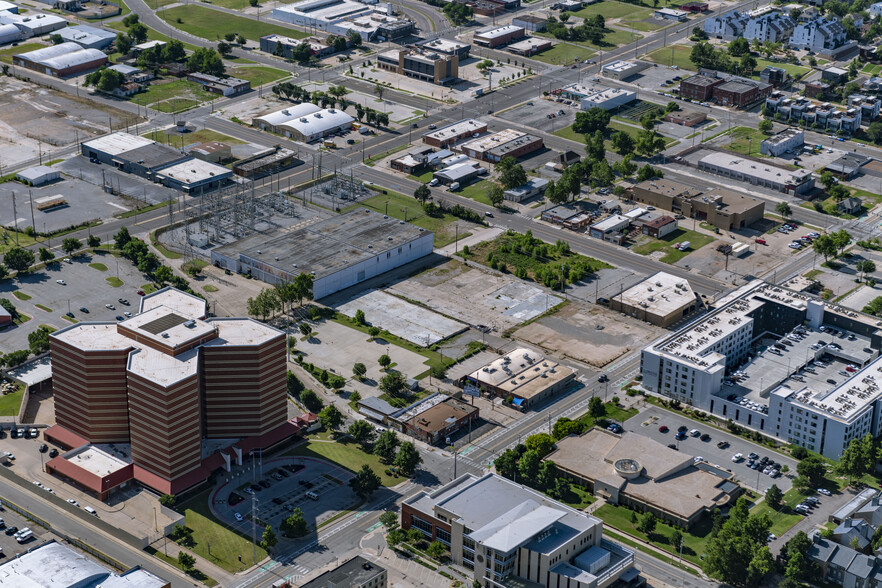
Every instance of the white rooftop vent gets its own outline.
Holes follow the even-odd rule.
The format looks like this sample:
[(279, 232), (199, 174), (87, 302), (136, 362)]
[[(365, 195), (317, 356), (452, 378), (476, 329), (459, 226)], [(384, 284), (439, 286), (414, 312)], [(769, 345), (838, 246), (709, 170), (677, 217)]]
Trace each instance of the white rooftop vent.
[(195, 327), (196, 323), (195, 320), (189, 320), (183, 323), (185, 327), (190, 328), (191, 328)]

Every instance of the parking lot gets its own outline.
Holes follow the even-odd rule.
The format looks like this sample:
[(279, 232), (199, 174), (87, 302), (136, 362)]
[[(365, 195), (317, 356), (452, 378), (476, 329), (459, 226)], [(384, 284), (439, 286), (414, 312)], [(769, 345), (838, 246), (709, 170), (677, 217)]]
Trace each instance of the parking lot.
[[(88, 183), (98, 187), (106, 186), (113, 189), (115, 194), (122, 194), (142, 203), (154, 204), (181, 197), (180, 192), (156, 183), (151, 182), (136, 175), (123, 172), (116, 169), (112, 166), (98, 163), (91, 163), (87, 157), (76, 156), (58, 164), (53, 168), (59, 170), (71, 177)], [(107, 194), (107, 200), (117, 199), (113, 195)]]
[[(8, 351), (28, 348), (27, 335), (41, 325), (48, 325), (56, 329), (62, 329), (73, 323), (63, 318), (69, 310), (75, 321), (112, 321), (126, 312), (137, 313), (140, 298), (136, 292), (148, 281), (128, 260), (107, 255), (96, 255), (73, 257), (71, 263), (54, 263), (44, 269), (13, 280), (6, 280), (0, 283), (0, 298), (8, 298), (18, 310), (34, 318), (20, 325), (13, 325), (0, 332), (0, 348)], [(118, 277), (124, 285), (113, 287), (106, 279)], [(119, 297), (126, 299), (131, 303), (127, 306), (118, 302)], [(113, 304), (114, 309), (105, 308), (104, 304)], [(58, 284), (56, 280), (64, 280), (64, 285)], [(101, 234), (102, 239), (111, 238)], [(103, 264), (95, 267), (89, 264)], [(21, 296), (29, 297), (25, 301)]]
[[(656, 407), (651, 407), (636, 417), (624, 422), (625, 430), (639, 433), (666, 445), (675, 444), (679, 450), (695, 457), (700, 456), (710, 463), (715, 464), (734, 473), (740, 483), (763, 494), (773, 483), (785, 492), (791, 488), (797, 461), (750, 442), (741, 438)], [(789, 467), (789, 472), (775, 479), (763, 474), (760, 470), (753, 470), (748, 467), (746, 459), (736, 463), (732, 461), (732, 456), (737, 453), (747, 456), (750, 452), (755, 452), (761, 457), (765, 456), (778, 463)], [(680, 426), (686, 426), (689, 430), (696, 429), (711, 436), (711, 440), (705, 441), (688, 436), (679, 442), (674, 438)], [(717, 444), (722, 441), (728, 442), (729, 446), (724, 449), (717, 448)], [(658, 430), (663, 425), (670, 429), (665, 434)]]
[[(358, 500), (347, 484), (354, 474), (327, 461), (306, 457), (280, 457), (263, 461), (262, 469), (240, 468), (222, 481), (210, 496), (210, 507), (214, 515), (229, 525), (244, 533), (250, 533), (251, 521), (252, 495), (256, 499), (259, 507), (259, 518), (277, 529), (282, 521), (290, 515), (293, 508), (300, 508), (311, 529), (321, 522), (350, 507)], [(307, 497), (310, 492), (318, 498)], [(245, 466), (251, 465), (246, 459)]]
[[(4, 522), (0, 527), (0, 563), (15, 557), (33, 547), (42, 543), (46, 540), (52, 538), (51, 534), (42, 527), (33, 523), (18, 513), (6, 507), (0, 507), (0, 518)], [(17, 532), (26, 528), (33, 532), (33, 538), (20, 544), (13, 535)]]

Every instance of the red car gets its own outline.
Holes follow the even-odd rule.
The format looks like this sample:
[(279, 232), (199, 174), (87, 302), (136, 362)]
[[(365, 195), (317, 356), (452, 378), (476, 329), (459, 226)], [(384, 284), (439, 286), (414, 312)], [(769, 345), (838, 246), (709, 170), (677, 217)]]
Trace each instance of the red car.
[(669, 430), (669, 428), (667, 426), (663, 425), (659, 427), (659, 432), (663, 433), (667, 433)]
[(138, 289), (137, 294), (141, 296), (145, 296), (145, 292), (143, 290), (139, 290)]
[(765, 239), (755, 239), (755, 243), (762, 245), (766, 245), (767, 243)]

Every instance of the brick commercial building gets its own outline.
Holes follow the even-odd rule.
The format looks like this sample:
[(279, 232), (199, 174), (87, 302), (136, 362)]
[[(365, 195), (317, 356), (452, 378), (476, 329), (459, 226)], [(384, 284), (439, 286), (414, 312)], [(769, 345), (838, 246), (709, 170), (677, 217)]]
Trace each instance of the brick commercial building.
[(473, 42), (477, 45), (493, 48), (518, 40), (526, 36), (526, 32), (523, 27), (512, 25), (506, 25), (499, 27), (490, 27), (482, 30), (476, 33), (473, 38)]
[[(85, 465), (79, 467), (100, 478), (115, 477), (117, 487), (133, 478), (161, 493), (175, 494), (205, 480), (214, 469), (233, 459), (241, 463), (241, 451), (203, 457), (203, 440), (257, 438), (267, 434), (284, 433), (287, 425), (285, 333), (246, 318), (206, 318), (206, 301), (172, 288), (165, 288), (142, 299), (140, 312), (127, 320), (116, 322), (80, 322), (50, 335), (56, 424), (44, 434), (62, 446), (78, 450), (49, 461), (46, 468), (73, 480), (105, 498), (113, 488), (91, 486), (89, 473), (75, 472), (75, 456), (83, 463), (105, 461), (108, 467), (97, 474)], [(112, 455), (98, 444), (114, 444)], [(252, 447), (265, 445), (257, 441)]]
[(84, 48), (73, 42), (65, 42), (13, 56), (13, 64), (48, 75), (59, 77), (66, 77), (97, 69), (107, 63), (107, 57), (102, 51), (92, 48)]
[(431, 50), (414, 47), (396, 50), (378, 54), (376, 62), (381, 69), (439, 85), (450, 84), (458, 80), (459, 57), (456, 53), (450, 54), (439, 53)]
[(665, 179), (643, 181), (631, 188), (631, 196), (636, 201), (709, 223), (724, 230), (744, 228), (763, 218), (764, 205), (762, 201), (730, 190), (720, 189), (704, 191)]
[(674, 124), (691, 127), (696, 126), (707, 119), (706, 113), (694, 111), (685, 111), (679, 110), (677, 111), (673, 111), (667, 114), (664, 119), (666, 122), (670, 122)]
[(434, 147), (445, 148), (449, 147), (468, 138), (485, 133), (488, 127), (484, 122), (472, 119), (466, 119), (444, 126), (423, 135), (423, 142)]
[(496, 163), (508, 156), (518, 158), (540, 149), (544, 146), (543, 139), (514, 129), (505, 129), (505, 130), (465, 143), (460, 147), (460, 151), (471, 158)]
[(448, 437), (461, 429), (469, 429), (478, 418), (479, 410), (473, 406), (452, 398), (447, 399), (416, 415), (412, 418), (402, 420), (404, 432), (429, 444), (444, 443)]
[(714, 87), (713, 92), (713, 97), (716, 102), (724, 106), (744, 107), (766, 97), (771, 91), (771, 85), (767, 84), (758, 84), (732, 80)]
[(712, 98), (714, 87), (723, 84), (724, 80), (703, 75), (696, 74), (681, 81), (679, 88), (681, 97), (699, 101), (707, 101)]
[(518, 348), (491, 362), (487, 365), (462, 378), (462, 384), (475, 386), (490, 397), (513, 398), (512, 405), (525, 411), (535, 404), (540, 404), (552, 396), (568, 388), (576, 376), (574, 370), (540, 354), (524, 348)]

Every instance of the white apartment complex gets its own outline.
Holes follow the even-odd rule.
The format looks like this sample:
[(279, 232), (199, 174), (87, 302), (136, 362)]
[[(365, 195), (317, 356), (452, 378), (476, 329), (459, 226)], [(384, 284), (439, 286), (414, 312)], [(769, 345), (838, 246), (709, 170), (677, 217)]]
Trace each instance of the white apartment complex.
[(819, 53), (825, 53), (835, 49), (845, 44), (847, 40), (844, 26), (835, 18), (829, 20), (823, 17), (819, 17), (810, 21), (798, 24), (794, 29), (790, 42), (790, 46), (796, 49), (803, 49)]
[(849, 442), (870, 432), (875, 436), (882, 434), (882, 359), (879, 355), (882, 337), (875, 318), (833, 305), (807, 295), (755, 280), (718, 301), (716, 309), (672, 335), (668, 335), (643, 349), (641, 364), (644, 390), (665, 396), (790, 443), (799, 444), (832, 459), (838, 459)]

